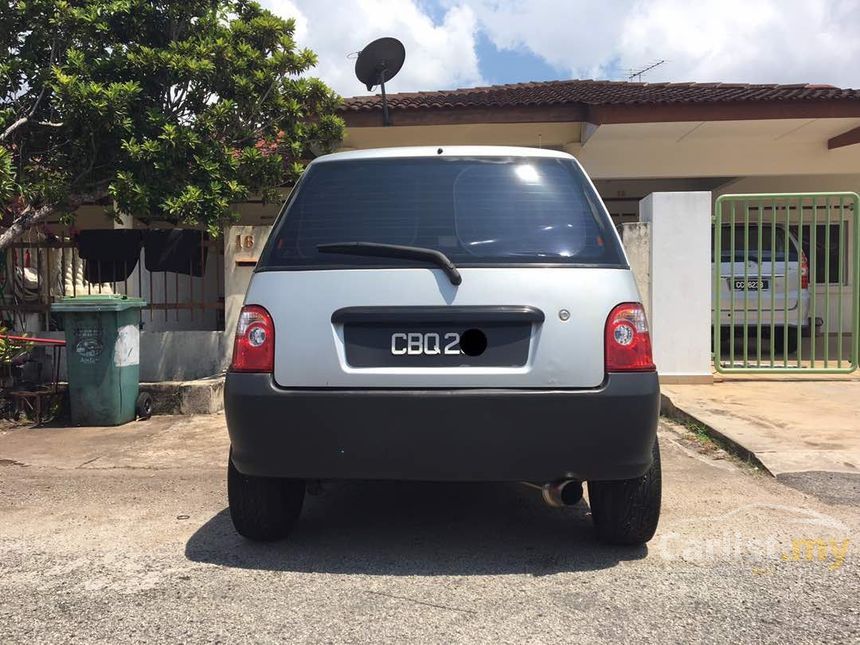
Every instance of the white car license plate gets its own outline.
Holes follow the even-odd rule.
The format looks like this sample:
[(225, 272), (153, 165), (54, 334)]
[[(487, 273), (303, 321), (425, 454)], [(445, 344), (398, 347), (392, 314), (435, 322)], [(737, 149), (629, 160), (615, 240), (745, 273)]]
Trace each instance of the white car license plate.
[(767, 280), (750, 279), (746, 280), (740, 279), (741, 280), (736, 279), (733, 283), (733, 288), (736, 290), (741, 290), (746, 291), (750, 290), (754, 291), (761, 290), (769, 290), (769, 281)]

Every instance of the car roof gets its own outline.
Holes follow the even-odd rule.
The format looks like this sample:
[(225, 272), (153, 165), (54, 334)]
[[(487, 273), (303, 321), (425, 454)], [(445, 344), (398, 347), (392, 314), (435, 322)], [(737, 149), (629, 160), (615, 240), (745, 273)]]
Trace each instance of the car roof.
[(434, 146), (397, 147), (369, 149), (339, 152), (321, 156), (313, 160), (312, 164), (341, 161), (368, 159), (412, 158), (417, 157), (515, 157), (533, 158), (538, 157), (573, 159), (572, 155), (561, 151), (538, 148), (507, 146), (453, 146), (442, 145)]

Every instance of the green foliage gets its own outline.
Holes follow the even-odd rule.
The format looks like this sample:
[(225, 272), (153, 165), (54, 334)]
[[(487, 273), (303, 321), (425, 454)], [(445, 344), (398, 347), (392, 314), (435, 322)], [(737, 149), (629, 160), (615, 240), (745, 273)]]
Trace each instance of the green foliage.
[(0, 147), (0, 203), (5, 203), (12, 199), (18, 191), (15, 179), (15, 175), (13, 163), (13, 157), (10, 151), (3, 147)]
[(191, 225), (202, 224), (215, 233), (233, 216), (232, 204), (254, 194), (272, 198), (275, 187), (295, 181), (306, 159), (336, 146), (343, 136), (343, 123), (336, 112), (340, 99), (318, 79), (303, 76), (317, 62), (313, 52), (295, 47), (294, 21), (282, 19), (248, 0), (68, 0), (0, 0), (0, 135), (23, 117), (26, 121), (0, 142), (0, 204), (7, 221), (27, 205), (56, 205), (58, 210), (93, 197), (135, 216)]
[(28, 341), (10, 340), (4, 336), (10, 332), (0, 323), (0, 365), (7, 365), (12, 363), (24, 355), (33, 348), (34, 344)]

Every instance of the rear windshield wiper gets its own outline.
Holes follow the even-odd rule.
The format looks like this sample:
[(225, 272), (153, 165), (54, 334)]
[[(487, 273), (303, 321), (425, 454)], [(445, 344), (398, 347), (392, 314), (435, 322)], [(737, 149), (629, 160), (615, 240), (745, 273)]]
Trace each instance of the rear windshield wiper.
[(379, 243), (365, 242), (347, 242), (316, 245), (319, 253), (335, 253), (352, 255), (385, 257), (420, 260), (428, 261), (437, 265), (443, 270), (453, 285), (461, 285), (462, 279), (456, 266), (444, 253), (430, 248)]

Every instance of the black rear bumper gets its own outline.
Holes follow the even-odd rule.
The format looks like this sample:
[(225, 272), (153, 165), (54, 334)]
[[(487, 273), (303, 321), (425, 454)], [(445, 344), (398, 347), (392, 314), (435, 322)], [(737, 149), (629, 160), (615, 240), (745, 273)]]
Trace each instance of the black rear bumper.
[(323, 479), (389, 479), (443, 481), (549, 481), (567, 478), (586, 480), (625, 479), (640, 476), (649, 468), (659, 413), (659, 387), (656, 373), (610, 374), (602, 387), (590, 390), (470, 389), (382, 390), (284, 389), (274, 385), (271, 375), (230, 373), (225, 382), (225, 408), (234, 464), (239, 471), (249, 475)]

